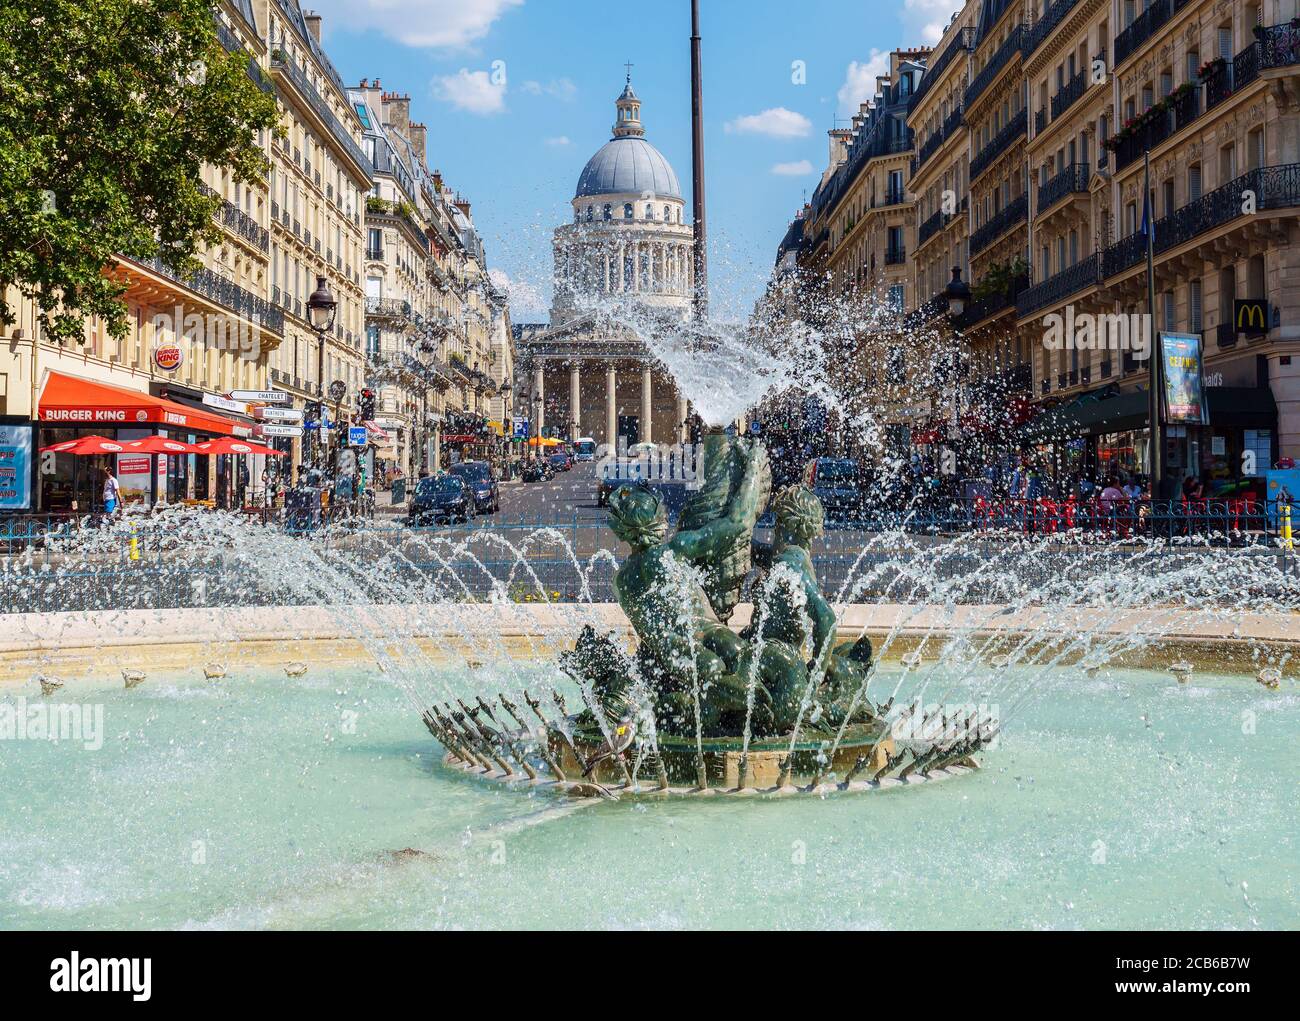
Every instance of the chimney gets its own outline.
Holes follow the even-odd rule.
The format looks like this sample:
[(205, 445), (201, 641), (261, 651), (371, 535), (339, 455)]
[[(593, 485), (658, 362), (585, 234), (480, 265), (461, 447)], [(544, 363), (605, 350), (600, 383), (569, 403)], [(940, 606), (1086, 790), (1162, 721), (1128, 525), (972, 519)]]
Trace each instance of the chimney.
[(421, 161), (427, 161), (427, 128), (424, 124), (416, 122), (412, 122), (410, 126), (410, 139)]
[(470, 219), (471, 203), (466, 199), (458, 195), (454, 201), (454, 205), (458, 208), (467, 219)]
[(444, 191), (444, 182), (440, 170), (436, 169), (432, 172), (432, 176), (436, 192), (440, 194)]
[(827, 133), (830, 140), (829, 166), (832, 171), (840, 166), (845, 160), (847, 156), (847, 147), (853, 133), (850, 129), (833, 129)]
[(409, 115), (410, 105), (410, 95), (393, 92), (383, 94), (381, 115), (385, 123), (404, 135), (409, 135), (410, 119)]
[(304, 11), (303, 16), (309, 31), (318, 44), (321, 40), (321, 15), (313, 11)]

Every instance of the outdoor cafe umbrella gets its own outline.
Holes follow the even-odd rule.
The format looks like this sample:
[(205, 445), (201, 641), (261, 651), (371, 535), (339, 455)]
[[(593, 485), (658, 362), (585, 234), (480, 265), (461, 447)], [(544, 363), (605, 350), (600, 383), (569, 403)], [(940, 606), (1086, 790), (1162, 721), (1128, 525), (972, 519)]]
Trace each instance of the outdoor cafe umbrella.
[(528, 444), (532, 446), (541, 446), (548, 447), (560, 445), (563, 441), (554, 438), (546, 437), (533, 437), (528, 440)]
[(71, 440), (65, 441), (41, 448), (41, 452), (67, 453), (76, 456), (89, 456), (118, 454), (124, 452), (126, 444), (98, 435), (90, 435)]
[(230, 437), (223, 437), (199, 444), (195, 447), (196, 452), (208, 455), (260, 455), (281, 457), (288, 456), (285, 452), (259, 444)]
[(203, 452), (196, 445), (155, 435), (125, 443), (123, 452), (154, 455), (171, 455), (194, 454)]

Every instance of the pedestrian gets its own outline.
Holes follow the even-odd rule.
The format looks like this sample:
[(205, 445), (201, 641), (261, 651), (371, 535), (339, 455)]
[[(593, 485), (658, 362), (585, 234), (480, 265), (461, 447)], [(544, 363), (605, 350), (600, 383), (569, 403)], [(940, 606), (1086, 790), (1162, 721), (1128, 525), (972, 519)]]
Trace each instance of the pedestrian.
[(1124, 493), (1119, 487), (1115, 478), (1110, 478), (1100, 496), (1100, 501), (1103, 512), (1107, 515), (1112, 515), (1117, 504), (1122, 503), (1126, 498)]
[(110, 467), (104, 466), (100, 470), (103, 485), (102, 494), (105, 515), (110, 516), (115, 514), (120, 503), (120, 486)]

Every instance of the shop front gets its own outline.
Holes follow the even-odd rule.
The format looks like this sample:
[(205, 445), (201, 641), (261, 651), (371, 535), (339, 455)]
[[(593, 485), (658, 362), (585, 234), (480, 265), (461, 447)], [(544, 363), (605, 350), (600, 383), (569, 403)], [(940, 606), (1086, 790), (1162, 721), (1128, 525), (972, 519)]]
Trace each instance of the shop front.
[[(252, 427), (211, 409), (189, 406), (160, 395), (57, 372), (47, 373), (38, 400), (36, 449), (92, 434), (103, 436), (123, 444), (155, 434), (193, 444), (224, 436), (248, 437)], [(101, 469), (107, 468), (117, 476), (125, 505), (149, 505), (166, 502), (215, 502), (223, 484), (230, 490), (239, 468), (220, 464), (232, 458), (191, 454), (172, 456), (124, 453), (91, 458), (50, 452), (39, 456), (36, 509), (48, 513), (82, 513), (99, 510), (101, 503)]]

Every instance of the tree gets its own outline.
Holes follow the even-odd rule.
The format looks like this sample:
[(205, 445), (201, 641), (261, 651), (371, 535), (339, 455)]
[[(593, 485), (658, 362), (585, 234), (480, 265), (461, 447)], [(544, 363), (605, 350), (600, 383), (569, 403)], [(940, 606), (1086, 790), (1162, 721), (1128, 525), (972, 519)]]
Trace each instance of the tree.
[(117, 254), (148, 262), (157, 257), (181, 272), (197, 268), (196, 252), (220, 241), (221, 232), (212, 219), (222, 200), (202, 190), (200, 168), (205, 164), (227, 170), (242, 184), (266, 173), (267, 162), (257, 140), (277, 123), (275, 100), (255, 83), (248, 53), (229, 51), (218, 41), (211, 0), (0, 0), (0, 324), (11, 325), (17, 317), (6, 301), (6, 285), (36, 301), (42, 330), (53, 341), (81, 340), (85, 317), (100, 316), (115, 337), (126, 334), (125, 284), (107, 273)]

